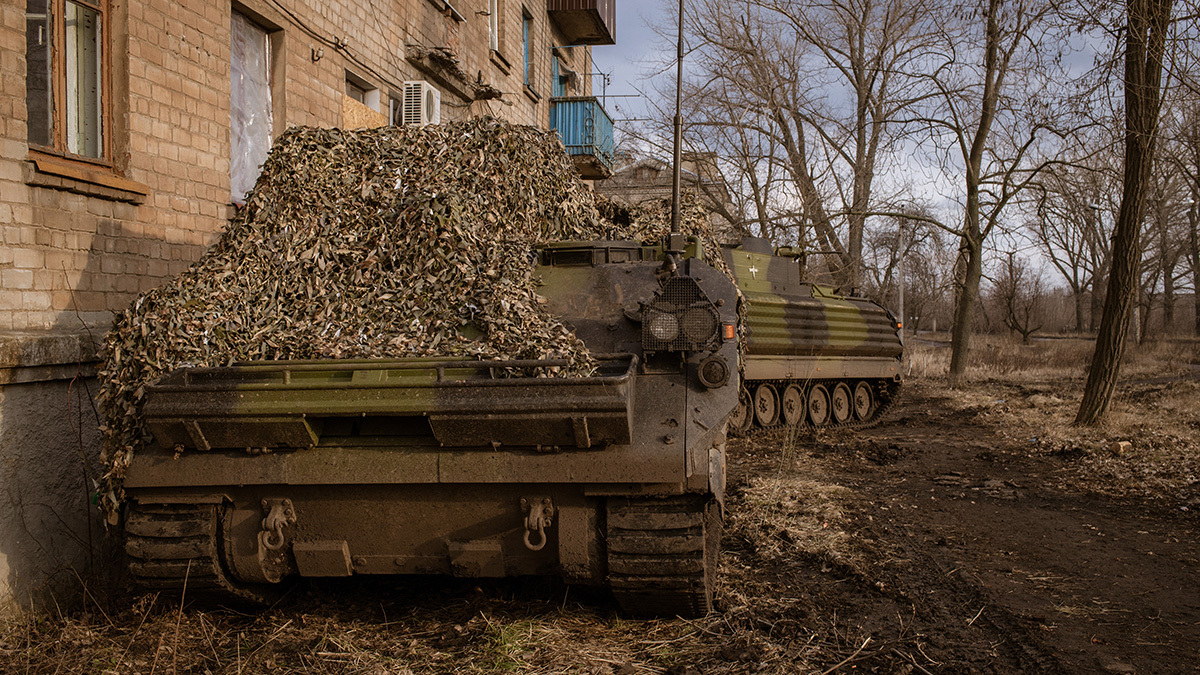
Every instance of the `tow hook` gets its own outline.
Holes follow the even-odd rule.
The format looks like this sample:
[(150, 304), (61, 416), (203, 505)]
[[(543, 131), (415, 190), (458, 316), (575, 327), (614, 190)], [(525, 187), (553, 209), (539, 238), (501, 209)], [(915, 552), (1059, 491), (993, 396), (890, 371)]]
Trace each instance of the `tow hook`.
[(545, 529), (551, 526), (555, 510), (550, 498), (545, 496), (536, 496), (534, 497), (522, 497), (520, 501), (521, 507), (526, 516), (524, 523), (524, 544), (530, 551), (541, 551), (547, 543)]
[(262, 529), (258, 535), (260, 547), (270, 551), (277, 551), (283, 548), (285, 541), (283, 528), (296, 522), (296, 516), (290, 499), (262, 499), (262, 509), (268, 513), (262, 522)]

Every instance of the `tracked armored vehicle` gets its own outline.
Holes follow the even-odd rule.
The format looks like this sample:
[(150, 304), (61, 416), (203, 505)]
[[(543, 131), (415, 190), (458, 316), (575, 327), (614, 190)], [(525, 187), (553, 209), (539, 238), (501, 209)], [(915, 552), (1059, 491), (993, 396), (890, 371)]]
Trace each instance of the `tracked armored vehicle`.
[(746, 345), (739, 405), (729, 421), (734, 432), (745, 432), (753, 428), (792, 425), (804, 427), (866, 426), (875, 423), (891, 405), (899, 391), (902, 348), (897, 320), (887, 309), (868, 299), (807, 282), (801, 278), (797, 252), (787, 249), (774, 250), (766, 239), (747, 237), (738, 247), (724, 249), (725, 258), (748, 302), (745, 318)]
[(640, 614), (699, 615), (710, 609), (724, 489), (725, 423), (738, 404), (737, 290), (729, 278), (704, 260), (698, 243), (675, 236), (670, 249), (619, 241), (562, 243), (538, 250), (537, 269), (546, 306), (582, 338), (598, 365), (588, 377), (552, 376), (567, 363), (548, 360), (500, 361), (423, 358), (387, 360), (265, 361), (173, 371), (146, 390), (143, 416), (154, 443), (134, 457), (125, 477), (127, 548), (133, 578), (146, 589), (184, 589), (194, 599), (267, 601), (291, 578), (433, 573), (473, 577), (557, 575), (572, 583), (610, 586), (623, 609)]

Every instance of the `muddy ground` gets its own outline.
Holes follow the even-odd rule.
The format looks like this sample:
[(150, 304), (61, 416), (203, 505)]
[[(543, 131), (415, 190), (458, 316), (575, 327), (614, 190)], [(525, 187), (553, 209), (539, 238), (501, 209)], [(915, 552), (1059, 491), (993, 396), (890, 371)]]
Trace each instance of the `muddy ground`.
[[(828, 479), (849, 489), (846, 529), (867, 549), (860, 583), (850, 586), (836, 579), (808, 583), (808, 590), (840, 613), (845, 632), (865, 632), (884, 640), (919, 635), (912, 643), (927, 660), (918, 665), (931, 672), (1200, 673), (1200, 562), (1194, 490), (1146, 497), (1114, 497), (1072, 488), (1082, 450), (1070, 447), (1037, 453), (1038, 439), (1022, 437), (979, 417), (980, 410), (960, 409), (927, 388), (917, 388), (885, 425), (849, 436), (821, 439), (811, 450)], [(883, 585), (872, 594), (868, 584)]]
[[(178, 596), (96, 599), (83, 611), (8, 623), (0, 635), (0, 673), (360, 673), (372, 675), (423, 673), (589, 673), (606, 675), (744, 673), (1192, 673), (1200, 671), (1200, 546), (1196, 536), (1200, 486), (1183, 472), (1138, 491), (1134, 479), (1113, 481), (1105, 447), (1032, 437), (1020, 423), (1043, 395), (1025, 386), (990, 388), (973, 397), (954, 396), (931, 384), (915, 384), (885, 422), (874, 429), (807, 436), (778, 431), (731, 442), (729, 512), (721, 562), (719, 610), (705, 619), (640, 621), (621, 618), (607, 596), (534, 578), (484, 582), (441, 579), (304, 584), (261, 615), (181, 606)], [(1116, 457), (1117, 465), (1139, 466), (1136, 458)]]

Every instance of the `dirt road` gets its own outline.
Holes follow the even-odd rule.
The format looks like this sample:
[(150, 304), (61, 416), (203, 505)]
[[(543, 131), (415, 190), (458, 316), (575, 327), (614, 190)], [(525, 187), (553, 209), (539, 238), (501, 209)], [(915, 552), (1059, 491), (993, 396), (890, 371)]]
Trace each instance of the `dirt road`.
[[(835, 672), (919, 672), (1200, 673), (1200, 550), (1195, 509), (1178, 501), (1128, 501), (1069, 490), (1072, 456), (1030, 456), (1028, 439), (1013, 439), (967, 412), (955, 411), (936, 395), (921, 389), (911, 393), (885, 424), (868, 431), (817, 438), (809, 447), (825, 480), (850, 490), (841, 496), (845, 529), (853, 538), (858, 562), (832, 571), (827, 561), (806, 583), (802, 574), (791, 575), (799, 587), (791, 592), (810, 594), (814, 611), (823, 606), (830, 620), (829, 630), (853, 643), (867, 636), (874, 639), (858, 658)], [(740, 485), (769, 465), (767, 439), (756, 439), (744, 446), (733, 484)], [(748, 555), (749, 540), (728, 545), (732, 556)]]
[[(1029, 393), (1004, 416), (942, 396), (940, 387), (910, 384), (899, 406), (875, 429), (790, 437), (783, 430), (731, 441), (727, 516), (717, 593), (719, 610), (702, 619), (631, 620), (618, 614), (609, 595), (541, 579), (380, 578), (301, 582), (272, 610), (249, 614), (192, 606), (175, 596), (118, 596), (80, 612), (0, 625), (0, 673), (121, 674), (165, 672), (390, 675), (478, 673), (625, 675), (959, 674), (1068, 673), (1200, 673), (1200, 546), (1196, 538), (1200, 483), (1187, 483), (1189, 448), (1171, 458), (1184, 490), (1142, 490), (1159, 498), (1115, 498), (1098, 495), (1095, 474), (1080, 482), (1081, 448), (1056, 453), (1016, 431), (1012, 410), (1028, 412)], [(1146, 400), (1161, 407), (1186, 404), (1154, 394)], [(987, 390), (988, 400), (1013, 399), (1007, 392)]]

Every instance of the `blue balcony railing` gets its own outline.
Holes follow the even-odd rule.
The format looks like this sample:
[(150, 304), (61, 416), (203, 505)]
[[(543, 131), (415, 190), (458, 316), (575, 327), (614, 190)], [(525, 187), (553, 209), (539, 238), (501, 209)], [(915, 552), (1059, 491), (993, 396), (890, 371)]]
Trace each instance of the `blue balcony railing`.
[(613, 122), (596, 97), (556, 97), (551, 99), (550, 127), (558, 132), (567, 151), (574, 161), (581, 176), (586, 179), (598, 179), (610, 177), (613, 169), (614, 153)]

